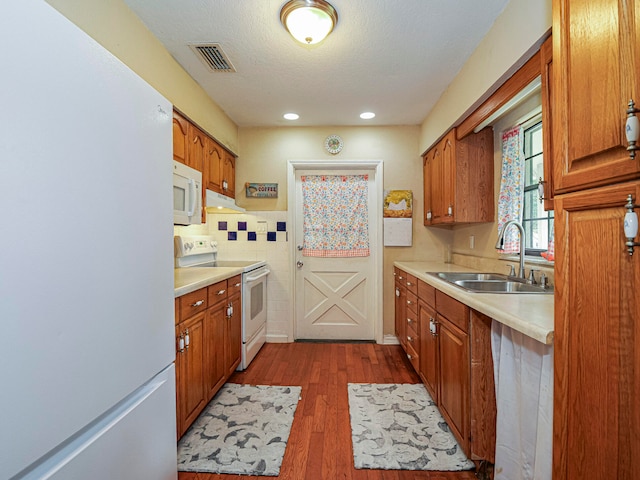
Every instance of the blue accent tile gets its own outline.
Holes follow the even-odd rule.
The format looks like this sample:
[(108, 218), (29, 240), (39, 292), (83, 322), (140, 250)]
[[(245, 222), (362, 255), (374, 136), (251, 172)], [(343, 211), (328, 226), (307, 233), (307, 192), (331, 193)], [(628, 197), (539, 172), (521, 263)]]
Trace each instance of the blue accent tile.
[(277, 222), (277, 231), (286, 231), (286, 222)]
[(219, 221), (218, 224), (218, 230), (223, 231), (227, 230), (227, 222), (225, 221)]
[(237, 239), (237, 232), (233, 232), (232, 231), (228, 232), (228, 240), (231, 241), (236, 241)]
[(257, 236), (256, 232), (247, 232), (248, 241), (255, 241), (257, 240)]
[(276, 241), (276, 232), (267, 232), (267, 241)]
[(238, 222), (238, 230), (241, 231), (246, 231), (247, 229), (247, 222)]

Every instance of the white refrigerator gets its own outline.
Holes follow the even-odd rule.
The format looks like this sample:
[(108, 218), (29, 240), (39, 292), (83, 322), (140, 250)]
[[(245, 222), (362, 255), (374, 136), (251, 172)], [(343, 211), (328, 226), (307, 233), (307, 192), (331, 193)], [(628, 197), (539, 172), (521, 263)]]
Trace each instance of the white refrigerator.
[(0, 106), (0, 204), (4, 210), (0, 239), (0, 321), (2, 336), (0, 355), (0, 479), (176, 479), (172, 207), (172, 105), (133, 72), (43, 0), (21, 0), (0, 5)]

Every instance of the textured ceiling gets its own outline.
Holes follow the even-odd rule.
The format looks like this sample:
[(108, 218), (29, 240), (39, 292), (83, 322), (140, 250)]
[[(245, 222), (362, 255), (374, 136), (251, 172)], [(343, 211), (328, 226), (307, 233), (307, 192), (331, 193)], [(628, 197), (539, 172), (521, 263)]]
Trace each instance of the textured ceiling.
[[(330, 0), (338, 12), (338, 23), (332, 34), (320, 44), (310, 47), (295, 42), (280, 23), (279, 12), (286, 0), (123, 0), (183, 67), (238, 126), (407, 125), (420, 124), (503, 10), (509, 0)], [(236, 69), (236, 73), (212, 73), (188, 46), (195, 43), (219, 43)], [(294, 122), (285, 121), (281, 116), (288, 111), (299, 113), (300, 119)], [(361, 120), (358, 115), (364, 111), (375, 111), (377, 118), (367, 121)]]

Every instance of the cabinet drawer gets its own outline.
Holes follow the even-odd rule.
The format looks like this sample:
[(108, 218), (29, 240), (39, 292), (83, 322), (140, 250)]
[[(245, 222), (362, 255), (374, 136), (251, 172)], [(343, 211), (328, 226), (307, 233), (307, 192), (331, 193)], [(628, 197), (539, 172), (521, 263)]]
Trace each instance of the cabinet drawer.
[(241, 292), (242, 284), (241, 275), (237, 275), (227, 280), (228, 290), (228, 295), (231, 296), (233, 295)]
[(206, 310), (207, 306), (207, 288), (203, 288), (179, 297), (180, 309), (180, 322), (198, 313)]
[(405, 335), (408, 330), (408, 328), (413, 328), (416, 332), (418, 329), (418, 317), (417, 312), (414, 312), (408, 309), (406, 311), (406, 318), (407, 318), (406, 322)]
[(415, 317), (417, 314), (417, 304), (418, 302), (417, 295), (407, 290), (406, 296), (406, 300), (407, 310), (413, 311)]
[(209, 306), (213, 306), (220, 302), (226, 301), (228, 295), (227, 280), (225, 280), (209, 286), (208, 289), (208, 302)]
[(435, 293), (436, 289), (434, 287), (419, 279), (418, 280), (418, 298), (426, 303), (431, 306), (435, 308)]
[(409, 324), (408, 322), (406, 333), (407, 342), (412, 344), (415, 351), (418, 352), (419, 350), (419, 329), (418, 322), (413, 321)]
[(469, 328), (470, 311), (469, 307), (458, 301), (438, 290), (436, 292), (436, 309), (438, 314), (445, 317), (452, 323), (466, 333), (468, 332)]
[(417, 295), (418, 291), (417, 288), (417, 277), (414, 276), (410, 274), (406, 274), (406, 283), (407, 291)]
[(404, 285), (406, 285), (406, 273), (397, 267), (394, 267), (394, 273), (395, 281)]

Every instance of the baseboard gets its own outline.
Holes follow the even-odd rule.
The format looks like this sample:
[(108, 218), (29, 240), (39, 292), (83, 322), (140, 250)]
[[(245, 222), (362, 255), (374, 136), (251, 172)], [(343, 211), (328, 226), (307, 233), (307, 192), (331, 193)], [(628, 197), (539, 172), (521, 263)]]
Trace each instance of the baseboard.
[(291, 341), (288, 336), (284, 334), (268, 334), (266, 338), (266, 342), (269, 343), (292, 343), (292, 339)]
[(387, 334), (385, 334), (383, 338), (383, 344), (386, 345), (399, 345), (400, 343), (395, 335)]

